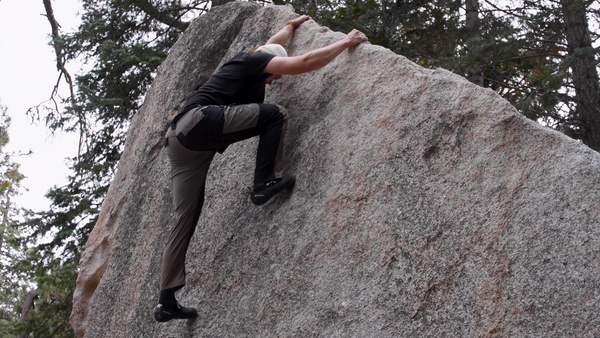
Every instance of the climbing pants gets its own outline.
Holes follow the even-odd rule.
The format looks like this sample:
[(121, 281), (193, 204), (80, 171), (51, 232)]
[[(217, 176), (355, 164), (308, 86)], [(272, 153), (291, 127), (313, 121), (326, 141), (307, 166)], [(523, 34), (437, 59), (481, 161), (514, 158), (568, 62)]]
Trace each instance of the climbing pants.
[(205, 184), (210, 164), (217, 151), (222, 152), (230, 144), (256, 136), (260, 136), (256, 159), (254, 178), (255, 187), (277, 178), (281, 178), (283, 174), (281, 164), (284, 138), (287, 121), (287, 111), (281, 106), (266, 104), (249, 104), (232, 106), (205, 106), (192, 109), (172, 124), (166, 135), (165, 147), (171, 168), (172, 182), (176, 221), (165, 247), (162, 262), (161, 290), (182, 287), (185, 283), (185, 259), (187, 250), (199, 219), (204, 201)]

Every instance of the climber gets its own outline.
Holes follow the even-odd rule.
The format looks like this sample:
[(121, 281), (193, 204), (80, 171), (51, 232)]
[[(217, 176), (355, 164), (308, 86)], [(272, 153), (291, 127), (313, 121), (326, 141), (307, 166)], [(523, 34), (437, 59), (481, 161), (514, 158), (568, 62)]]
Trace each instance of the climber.
[(185, 104), (175, 117), (165, 137), (165, 147), (171, 168), (176, 221), (164, 250), (162, 264), (161, 288), (159, 302), (154, 311), (155, 319), (160, 322), (197, 317), (197, 309), (179, 306), (174, 293), (185, 285), (185, 258), (189, 243), (199, 219), (204, 200), (205, 181), (210, 164), (217, 151), (222, 153), (229, 144), (260, 135), (256, 159), (253, 190), (250, 199), (256, 205), (261, 205), (295, 183), (295, 176), (290, 174), (283, 175), (281, 166), (283, 143), (288, 114), (283, 106), (264, 104), (265, 84), (269, 84), (285, 75), (294, 75), (309, 72), (325, 66), (346, 49), (367, 40), (367, 36), (355, 29), (342, 39), (328, 46), (308, 52), (302, 55), (289, 57), (283, 46), (301, 24), (310, 19), (306, 14), (291, 21), (254, 52), (241, 53), (235, 56), (214, 73), (209, 79)]

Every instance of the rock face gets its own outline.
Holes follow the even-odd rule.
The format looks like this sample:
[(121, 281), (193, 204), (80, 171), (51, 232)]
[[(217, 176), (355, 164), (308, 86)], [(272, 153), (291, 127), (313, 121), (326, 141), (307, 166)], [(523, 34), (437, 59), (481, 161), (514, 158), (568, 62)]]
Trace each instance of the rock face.
[[(133, 118), (121, 162), (81, 261), (71, 321), (79, 337), (359, 337), (596, 337), (600, 336), (600, 155), (578, 142), (521, 117), (510, 104), (490, 90), (481, 88), (445, 70), (427, 70), (381, 47), (365, 44), (344, 53), (327, 67), (309, 74), (285, 77), (268, 89), (267, 101), (287, 107), (290, 117), (286, 146), (287, 171), (298, 175), (295, 189), (258, 208), (251, 203), (245, 190), (252, 180), (256, 139), (236, 144), (215, 158), (209, 174), (205, 207), (187, 256), (188, 285), (177, 294), (182, 303), (199, 309), (199, 320), (156, 323), (151, 315), (158, 296), (161, 255), (173, 218), (169, 170), (162, 139), (174, 110), (224, 61), (238, 52), (259, 46), (295, 15), (290, 7), (261, 7), (248, 3), (231, 3), (215, 9), (193, 22), (164, 62), (140, 112)], [(287, 47), (295, 55), (329, 44), (344, 36), (310, 21), (300, 27)]]

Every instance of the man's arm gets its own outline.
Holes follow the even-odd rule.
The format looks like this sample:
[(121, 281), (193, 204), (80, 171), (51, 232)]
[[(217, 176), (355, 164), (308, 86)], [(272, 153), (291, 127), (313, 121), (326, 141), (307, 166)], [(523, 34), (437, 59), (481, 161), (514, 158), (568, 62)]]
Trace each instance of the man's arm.
[(346, 49), (367, 40), (366, 35), (355, 29), (349, 33), (346, 37), (328, 46), (311, 51), (299, 56), (291, 57), (274, 57), (267, 65), (264, 71), (266, 73), (281, 75), (296, 75), (313, 71), (323, 67), (329, 63), (342, 52)]
[(265, 44), (276, 44), (285, 45), (290, 38), (295, 28), (296, 28), (304, 22), (310, 19), (310, 16), (306, 15), (303, 15), (291, 21), (292, 24), (288, 24), (268, 40)]

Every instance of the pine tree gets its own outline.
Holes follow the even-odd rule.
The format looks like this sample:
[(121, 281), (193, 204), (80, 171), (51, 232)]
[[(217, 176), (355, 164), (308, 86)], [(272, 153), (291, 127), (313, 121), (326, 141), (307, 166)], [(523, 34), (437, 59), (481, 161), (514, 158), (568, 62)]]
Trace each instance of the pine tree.
[(20, 331), (20, 316), (23, 298), (29, 287), (27, 271), (15, 268), (19, 261), (25, 258), (18, 242), (21, 236), (18, 227), (18, 219), (23, 212), (11, 200), (22, 191), (21, 182), (24, 177), (19, 171), (19, 165), (12, 160), (16, 154), (5, 151), (5, 146), (9, 143), (8, 130), (11, 124), (7, 112), (7, 107), (0, 105), (0, 223), (0, 337), (15, 337)]
[(598, 64), (597, 53), (593, 47), (586, 14), (587, 10), (591, 3), (579, 0), (561, 0), (563, 19), (568, 52), (566, 63), (571, 68), (573, 86), (575, 91), (575, 111), (572, 115), (579, 121), (579, 131), (582, 141), (595, 150), (600, 151), (600, 80), (598, 74)]

